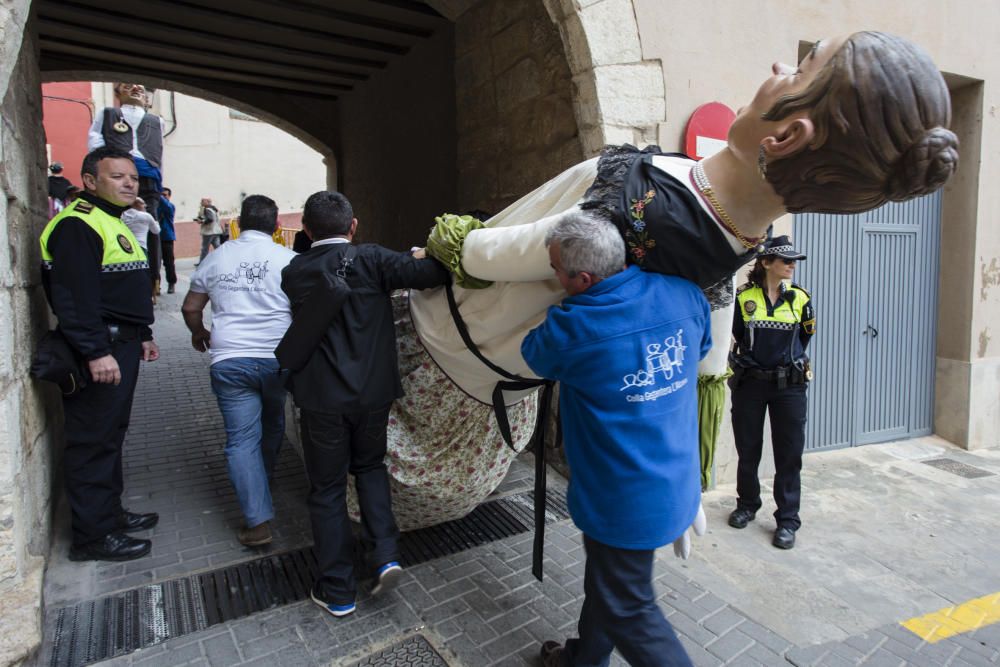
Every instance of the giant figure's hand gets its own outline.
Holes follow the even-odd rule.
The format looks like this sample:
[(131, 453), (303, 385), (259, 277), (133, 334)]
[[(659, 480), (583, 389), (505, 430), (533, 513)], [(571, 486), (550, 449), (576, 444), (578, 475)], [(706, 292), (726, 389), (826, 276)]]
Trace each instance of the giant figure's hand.
[(701, 503), (699, 503), (699, 508), (693, 523), (673, 544), (673, 549), (676, 557), (686, 559), (689, 557), (691, 549), (691, 532), (700, 537), (705, 534), (707, 526), (707, 520)]

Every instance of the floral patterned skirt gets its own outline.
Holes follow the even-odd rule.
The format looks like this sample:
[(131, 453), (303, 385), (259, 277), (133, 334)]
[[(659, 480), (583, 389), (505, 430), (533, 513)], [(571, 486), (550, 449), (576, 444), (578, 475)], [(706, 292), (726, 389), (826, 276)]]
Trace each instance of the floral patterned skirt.
[[(389, 418), (386, 463), (391, 482), (393, 510), (400, 530), (411, 530), (463, 517), (484, 500), (503, 480), (515, 456), (529, 444), (536, 419), (538, 392), (507, 408), (514, 442), (512, 449), (504, 442), (497, 427), (492, 407), (469, 397), (444, 374), (424, 349), (410, 317), (407, 293), (400, 292), (392, 295), (400, 373), (405, 396), (394, 403)], [(353, 479), (349, 485), (348, 506), (352, 520), (359, 517)]]

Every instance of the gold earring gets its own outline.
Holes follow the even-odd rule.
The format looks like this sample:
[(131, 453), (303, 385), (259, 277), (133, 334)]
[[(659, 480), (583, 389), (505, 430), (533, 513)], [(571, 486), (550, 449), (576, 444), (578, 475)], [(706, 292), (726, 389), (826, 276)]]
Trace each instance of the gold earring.
[(760, 144), (759, 150), (757, 164), (758, 171), (762, 180), (766, 180), (767, 168), (766, 155), (764, 146)]

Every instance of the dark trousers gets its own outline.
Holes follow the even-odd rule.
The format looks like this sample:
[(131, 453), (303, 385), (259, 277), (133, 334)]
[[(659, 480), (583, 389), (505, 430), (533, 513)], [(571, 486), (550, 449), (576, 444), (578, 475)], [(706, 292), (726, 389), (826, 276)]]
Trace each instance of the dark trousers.
[(319, 573), (316, 590), (324, 600), (336, 604), (354, 603), (356, 595), (356, 580), (354, 570), (354, 542), (346, 504), (346, 487), (349, 473), (354, 475), (361, 516), (362, 540), (371, 551), (371, 559), (376, 566), (399, 559), (398, 541), (399, 533), (391, 507), (389, 478), (384, 462), (386, 452), (389, 405), (377, 410), (352, 414), (303, 411), (301, 420), (303, 447), (310, 485), (308, 503)]
[(142, 198), (145, 203), (146, 210), (154, 219), (158, 219), (158, 207), (161, 194), (160, 191), (161, 187), (159, 181), (153, 178), (140, 175), (139, 180), (138, 196)]
[(738, 456), (737, 485), (738, 500), (736, 506), (756, 512), (761, 506), (758, 470), (762, 454), (765, 411), (770, 415), (772, 442), (776, 470), (773, 493), (777, 508), (774, 515), (778, 526), (797, 530), (801, 524), (799, 516), (801, 485), (800, 476), (804, 446), (807, 402), (807, 384), (789, 385), (779, 390), (777, 383), (767, 380), (745, 378), (732, 392), (732, 422)]
[(159, 235), (150, 232), (147, 236), (148, 241), (147, 246), (148, 247), (147, 256), (150, 272), (151, 281), (155, 293), (160, 277), (161, 249), (160, 239)]
[(615, 647), (632, 667), (688, 667), (692, 664), (671, 626), (658, 607), (652, 582), (654, 550), (627, 550), (606, 545), (584, 535), (586, 558), (584, 585), (585, 597), (578, 626), (579, 639), (570, 639), (566, 642), (563, 663), (569, 667), (607, 667)]
[(168, 285), (173, 285), (177, 283), (177, 278), (175, 266), (174, 245), (174, 241), (163, 240), (162, 237), (160, 243), (161, 247), (162, 261), (165, 271)]
[(128, 427), (131, 407), (137, 380), (141, 353), (141, 344), (136, 334), (131, 340), (120, 340), (112, 344), (112, 353), (121, 371), (120, 385), (91, 383), (76, 395), (63, 399), (66, 443), (64, 461), (67, 492), (72, 514), (73, 543), (78, 546), (99, 539), (116, 530), (118, 516), (122, 509), (121, 496), (123, 489), (122, 460), (122, 444)]

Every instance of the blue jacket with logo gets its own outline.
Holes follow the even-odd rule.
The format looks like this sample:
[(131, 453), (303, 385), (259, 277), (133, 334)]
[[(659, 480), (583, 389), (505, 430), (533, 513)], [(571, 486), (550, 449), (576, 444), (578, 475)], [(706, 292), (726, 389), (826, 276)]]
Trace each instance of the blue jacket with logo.
[(560, 381), (560, 412), (571, 478), (567, 498), (573, 521), (587, 536), (613, 547), (640, 550), (654, 549), (677, 539), (692, 523), (700, 503), (700, 469), (698, 445), (697, 366), (711, 346), (709, 306), (698, 287), (685, 279), (629, 268), (550, 308), (545, 321), (529, 333), (522, 345), (522, 354), (536, 375)]

